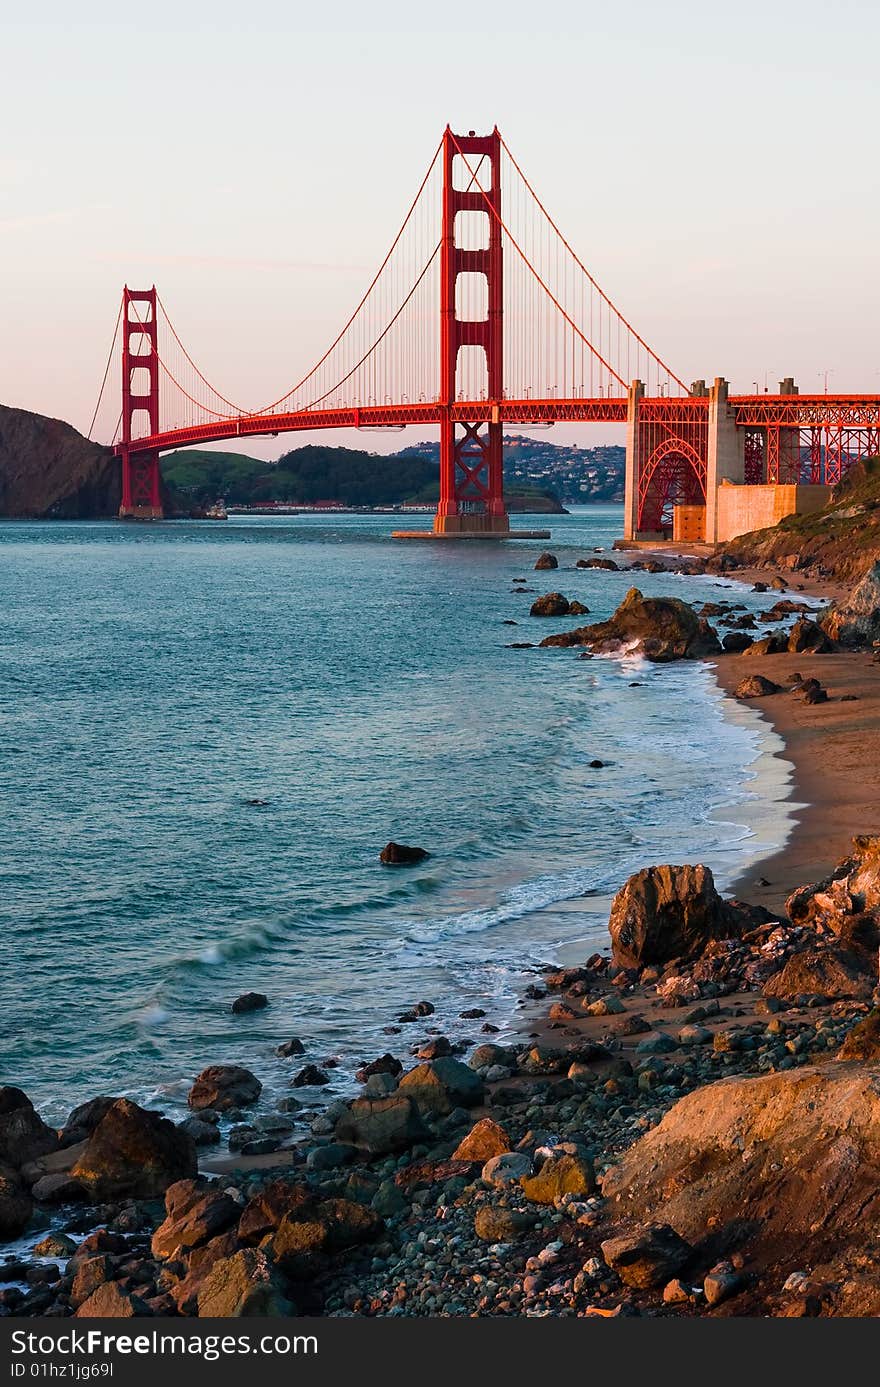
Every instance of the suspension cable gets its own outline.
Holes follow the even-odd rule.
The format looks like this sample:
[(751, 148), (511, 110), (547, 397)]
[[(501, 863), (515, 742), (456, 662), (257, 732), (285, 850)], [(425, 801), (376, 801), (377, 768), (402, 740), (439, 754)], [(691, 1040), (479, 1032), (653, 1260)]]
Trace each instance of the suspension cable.
[(358, 304), (337, 336), (319, 360), (300, 381), (271, 403), (255, 412), (260, 415), (264, 415), (295, 393), (318, 371), (334, 350), (357, 317), (377, 283), (402, 237), (432, 173), (443, 146), (441, 139), (407, 214), (384, 259)]
[(597, 292), (626, 328), (645, 350), (682, 389), (688, 394), (690, 393), (684, 383), (650, 347), (632, 326), (597, 282), (571, 246), (545, 207), (524, 173), (503, 137), (499, 132), (500, 143), (533, 199), (566, 249)]
[(490, 211), (526, 265), (560, 313), (602, 363), (605, 368), (618, 382), (624, 389), (628, 388), (627, 384), (588, 340), (581, 330), (567, 312), (525, 254), (486, 192), (478, 181), (454, 134), (450, 135), (458, 152)]
[(121, 297), (112, 341), (96, 405), (86, 436), (90, 440), (97, 417), (107, 382), (122, 318), (123, 302)]

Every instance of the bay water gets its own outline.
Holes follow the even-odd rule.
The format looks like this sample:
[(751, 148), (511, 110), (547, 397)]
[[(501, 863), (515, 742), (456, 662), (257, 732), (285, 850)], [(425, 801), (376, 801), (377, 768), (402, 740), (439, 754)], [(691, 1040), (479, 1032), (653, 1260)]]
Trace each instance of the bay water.
[[(397, 516), (320, 515), (141, 525), (97, 522), (7, 523), (0, 526), (0, 791), (0, 1081), (20, 1085), (51, 1121), (96, 1093), (122, 1093), (178, 1113), (194, 1075), (208, 1063), (245, 1063), (264, 1081), (267, 1102), (287, 1091), (293, 1064), (274, 1055), (279, 1041), (300, 1036), (311, 1060), (339, 1057), (332, 1092), (349, 1086), (356, 1062), (389, 1048), (399, 1053), (434, 1025), (453, 1038), (480, 1038), (480, 1020), (460, 1020), (460, 1011), (479, 1008), (504, 1037), (522, 1022), (517, 1002), (535, 964), (580, 958), (607, 943), (608, 900), (630, 871), (657, 861), (705, 861), (726, 885), (748, 861), (780, 845), (789, 830), (788, 765), (759, 715), (723, 700), (708, 665), (577, 658), (578, 651), (510, 648), (573, 623), (529, 617), (534, 594), (557, 588), (604, 619), (631, 585), (695, 602), (735, 596), (758, 611), (772, 600), (722, 579), (575, 569), (575, 559), (609, 548), (622, 528), (621, 507), (593, 506), (547, 520), (552, 542), (440, 544), (393, 541)], [(389, 838), (427, 848), (431, 858), (407, 870), (382, 868), (377, 854)], [(386, 1033), (402, 1011), (424, 998), (437, 1010), (419, 1026)], [(268, 994), (267, 1009), (235, 1017), (230, 1002), (248, 989)], [(532, 571), (543, 547), (559, 555), (558, 572)]]

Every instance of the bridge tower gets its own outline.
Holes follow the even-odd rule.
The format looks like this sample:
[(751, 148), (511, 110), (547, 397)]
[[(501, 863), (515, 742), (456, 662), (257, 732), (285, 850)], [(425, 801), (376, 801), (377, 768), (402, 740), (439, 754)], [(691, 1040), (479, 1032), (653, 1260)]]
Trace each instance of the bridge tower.
[[(501, 211), (501, 142), (497, 126), (489, 136), (455, 136), (447, 125), (443, 140), (443, 175), (441, 269), (440, 403), (442, 408), (440, 454), (440, 499), (434, 523), (435, 534), (454, 535), (507, 533), (510, 528), (503, 495), (501, 400), (503, 395), (503, 265)], [(454, 419), (459, 349), (470, 346), (482, 348), (486, 359), (488, 418), (472, 421)], [(459, 319), (456, 308), (456, 284), (460, 274), (483, 274), (488, 286), (488, 314), (484, 320)], [(457, 241), (456, 219), (459, 212), (476, 213), (488, 223), (482, 249), (467, 249)], [(479, 171), (479, 188), (466, 166)], [(487, 160), (491, 185), (487, 188), (485, 171)]]
[(130, 290), (126, 284), (123, 293), (122, 329), (122, 494), (119, 514), (121, 518), (159, 519), (163, 517), (160, 484), (159, 454), (157, 450), (137, 448), (137, 437), (155, 436), (160, 430), (159, 405), (159, 363), (157, 337), (157, 296), (155, 287), (142, 291)]

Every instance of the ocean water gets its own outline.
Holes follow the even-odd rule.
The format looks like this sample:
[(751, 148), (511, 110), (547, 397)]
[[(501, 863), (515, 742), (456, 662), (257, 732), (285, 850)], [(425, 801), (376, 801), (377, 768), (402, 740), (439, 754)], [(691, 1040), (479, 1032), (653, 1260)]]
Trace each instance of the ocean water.
[[(197, 1070), (214, 1061), (245, 1063), (265, 1082), (267, 1103), (286, 1090), (294, 1065), (273, 1055), (278, 1042), (297, 1034), (313, 1059), (340, 1056), (333, 1085), (344, 1088), (356, 1062), (389, 1047), (401, 1053), (433, 1024), (452, 1036), (479, 1038), (480, 1021), (460, 1021), (460, 1010), (480, 1006), (504, 1034), (515, 1024), (524, 968), (584, 954), (606, 943), (608, 898), (631, 870), (658, 860), (703, 860), (728, 882), (747, 859), (777, 846), (786, 835), (787, 767), (757, 714), (722, 701), (709, 668), (699, 665), (650, 666), (640, 660), (578, 660), (574, 651), (509, 649), (571, 623), (529, 618), (531, 596), (511, 591), (516, 575), (537, 593), (556, 587), (604, 618), (631, 585), (629, 576), (572, 566), (621, 532), (621, 508), (601, 505), (550, 520), (559, 572), (532, 572), (541, 543), (449, 546), (395, 542), (393, 517), (317, 516), (131, 526), (114, 523), (8, 523), (0, 526), (0, 729), (0, 1081), (21, 1085), (48, 1116), (60, 1121), (73, 1104), (100, 1092), (126, 1093), (175, 1112)], [(721, 579), (637, 575), (642, 590), (702, 600), (738, 592), (756, 611), (771, 602)], [(378, 851), (391, 838), (427, 847), (431, 860), (406, 871), (380, 867)], [(429, 1021), (387, 1036), (399, 1012), (424, 997), (437, 1007)], [(269, 995), (268, 1009), (237, 1018), (229, 1010), (234, 996), (251, 988)]]

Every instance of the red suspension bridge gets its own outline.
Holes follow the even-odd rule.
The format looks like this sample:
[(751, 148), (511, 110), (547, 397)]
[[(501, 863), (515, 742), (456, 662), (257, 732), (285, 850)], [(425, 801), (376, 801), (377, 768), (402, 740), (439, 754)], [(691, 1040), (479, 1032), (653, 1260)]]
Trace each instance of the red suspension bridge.
[(685, 383), (644, 340), (591, 275), (541, 202), (497, 129), (487, 136), (457, 135), (447, 128), (390, 249), (351, 316), (316, 365), (283, 395), (252, 410), (220, 393), (203, 374), (177, 334), (157, 290), (124, 290), (91, 433), (112, 398), (107, 382), (121, 373), (121, 405), (111, 441), (122, 468), (122, 517), (162, 518), (159, 456), (163, 451), (211, 442), (313, 429), (438, 426), (440, 437), (440, 496), (433, 533), (445, 537), (509, 535), (502, 476), (503, 429), (577, 421), (627, 424), (626, 534), (630, 539), (671, 534), (675, 510), (691, 518), (691, 538), (719, 538), (718, 494), (725, 482), (754, 487), (834, 484), (854, 461), (880, 452), (880, 396), (799, 394), (791, 380), (782, 383), (779, 395), (730, 396), (725, 381)]

